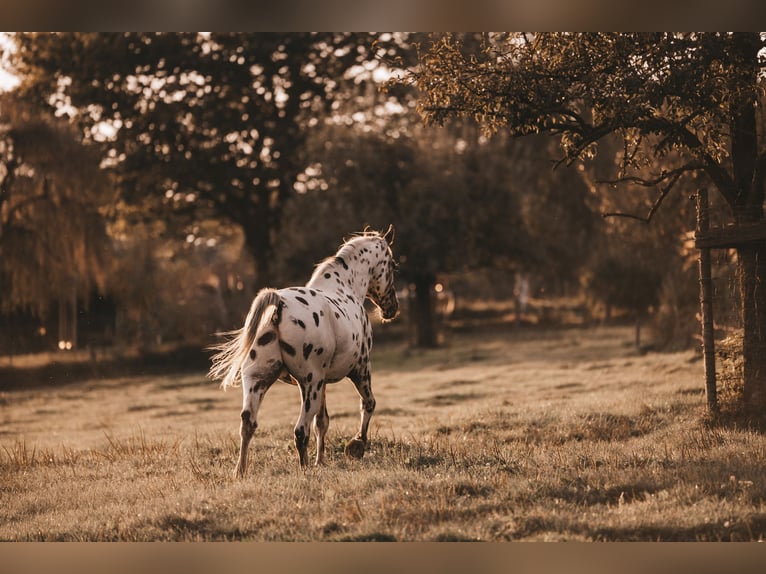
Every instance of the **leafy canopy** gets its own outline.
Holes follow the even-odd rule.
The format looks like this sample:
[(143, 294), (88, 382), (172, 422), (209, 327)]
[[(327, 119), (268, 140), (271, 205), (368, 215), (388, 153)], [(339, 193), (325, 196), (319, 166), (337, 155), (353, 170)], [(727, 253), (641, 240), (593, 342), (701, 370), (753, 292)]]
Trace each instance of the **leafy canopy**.
[(197, 219), (213, 216), (242, 226), (248, 246), (266, 280), (272, 237), (281, 219), (281, 208), (294, 191), (295, 179), (307, 167), (302, 145), (308, 132), (354, 97), (364, 78), (370, 76), (380, 64), (374, 56), (394, 49), (396, 37), (338, 33), (213, 33), (209, 34), (133, 33), (18, 34), (17, 72), (25, 79), (19, 90), (25, 97), (72, 116), (91, 138), (103, 140), (107, 150), (106, 164), (120, 175), (120, 189), (130, 202), (168, 208)]
[[(756, 139), (740, 126), (755, 123), (756, 103), (763, 95), (763, 57), (758, 54), (765, 44), (758, 34), (691, 33), (687, 34), (655, 33), (565, 33), (509, 34), (484, 34), (477, 49), (471, 37), (444, 35), (420, 55), (420, 66), (406, 78), (420, 89), (419, 110), (427, 122), (441, 124), (451, 117), (472, 117), (489, 132), (505, 129), (517, 136), (543, 132), (559, 135), (567, 164), (593, 155), (601, 138), (618, 133), (623, 143), (616, 181), (663, 187), (658, 204), (686, 171), (704, 170), (731, 206), (761, 204), (766, 154), (755, 151)], [(652, 172), (652, 161), (672, 154), (676, 157), (674, 167)]]

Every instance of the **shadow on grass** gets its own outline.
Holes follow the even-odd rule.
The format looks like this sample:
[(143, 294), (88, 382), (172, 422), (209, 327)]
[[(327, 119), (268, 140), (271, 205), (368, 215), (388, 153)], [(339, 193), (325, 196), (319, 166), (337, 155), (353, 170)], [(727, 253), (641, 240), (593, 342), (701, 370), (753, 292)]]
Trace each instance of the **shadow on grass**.
[(604, 527), (588, 531), (588, 535), (595, 541), (664, 541), (669, 542), (706, 541), (710, 542), (717, 541), (721, 542), (730, 541), (734, 542), (759, 541), (766, 538), (766, 515), (758, 514), (747, 518), (733, 521), (724, 520), (685, 527), (648, 525), (635, 527)]
[(717, 429), (739, 431), (748, 431), (760, 434), (766, 434), (766, 413), (760, 412), (754, 412), (745, 408), (740, 402), (733, 403), (732, 402), (720, 404), (718, 413), (706, 412), (703, 418), (703, 423), (706, 428), (713, 430)]
[(398, 540), (396, 537), (388, 533), (382, 532), (372, 532), (370, 533), (366, 533), (350, 536), (342, 537), (337, 540), (344, 542), (397, 542)]
[(253, 538), (255, 532), (235, 527), (227, 529), (219, 522), (209, 517), (189, 518), (172, 514), (168, 514), (152, 522), (151, 525), (163, 531), (167, 539), (177, 541), (190, 541), (194, 540), (213, 541), (235, 541)]
[(69, 363), (60, 363), (54, 362), (40, 367), (22, 368), (6, 367), (0, 368), (0, 391), (28, 390), (32, 388), (42, 388), (77, 383), (96, 378), (100, 379), (130, 376), (138, 376), (192, 372), (206, 373), (210, 365), (209, 353), (197, 347), (187, 347), (165, 352), (147, 353), (139, 357), (121, 357), (110, 359)]
[(644, 482), (640, 482), (633, 484), (620, 484), (603, 488), (593, 488), (586, 484), (574, 482), (569, 484), (547, 488), (543, 491), (546, 498), (559, 499), (571, 504), (589, 506), (601, 505), (608, 506), (615, 506), (621, 504), (626, 504), (642, 500), (646, 497), (666, 489), (667, 485)]
[(513, 540), (534, 539), (549, 533), (564, 537), (583, 538), (594, 541), (609, 542), (617, 541), (624, 542), (739, 542), (763, 540), (766, 535), (766, 515), (759, 514), (740, 520), (724, 520), (681, 527), (672, 525), (641, 525), (633, 527), (618, 526), (593, 528), (584, 524), (562, 524), (560, 520), (541, 516), (531, 516), (513, 521), (501, 535), (502, 539)]

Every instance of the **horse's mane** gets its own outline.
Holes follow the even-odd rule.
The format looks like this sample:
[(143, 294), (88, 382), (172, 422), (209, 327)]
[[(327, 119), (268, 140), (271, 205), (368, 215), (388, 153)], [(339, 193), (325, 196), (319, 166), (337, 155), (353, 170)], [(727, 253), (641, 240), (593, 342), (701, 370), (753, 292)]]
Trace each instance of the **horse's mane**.
[(381, 232), (373, 230), (366, 229), (363, 231), (354, 233), (344, 238), (344, 241), (337, 251), (336, 256), (341, 255), (350, 251), (354, 248), (356, 243), (359, 243), (362, 239), (371, 238), (383, 238), (383, 234)]
[(383, 238), (384, 234), (378, 231), (366, 228), (362, 231), (353, 233), (345, 237), (343, 242), (334, 255), (326, 258), (318, 263), (315, 268), (312, 278), (321, 272), (324, 272), (325, 268), (329, 266), (333, 266), (337, 264), (339, 258), (345, 260), (349, 258), (356, 248), (356, 244), (363, 239), (370, 238)]
[(380, 238), (384, 237), (384, 233), (371, 229), (368, 225), (363, 231), (359, 232), (355, 232), (343, 238), (343, 243), (340, 248), (342, 249), (347, 244), (351, 243), (360, 238)]

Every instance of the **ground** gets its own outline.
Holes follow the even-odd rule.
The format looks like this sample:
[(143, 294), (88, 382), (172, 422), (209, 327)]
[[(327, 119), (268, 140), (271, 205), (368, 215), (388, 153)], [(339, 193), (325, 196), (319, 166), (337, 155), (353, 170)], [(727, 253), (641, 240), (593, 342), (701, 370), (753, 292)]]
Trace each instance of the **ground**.
[(300, 471), (291, 434), (301, 404), (296, 387), (275, 384), (264, 401), (245, 479), (234, 480), (241, 396), (238, 388), (223, 392), (201, 372), (72, 380), (66, 384), (0, 385), (0, 521), (1, 540), (398, 540), (761, 540), (766, 534), (765, 480), (766, 438), (758, 432), (713, 426), (706, 422), (703, 365), (697, 352), (638, 354), (634, 347), (632, 327), (555, 329), (510, 327), (453, 334), (442, 349), (415, 352), (394, 341), (377, 344), (373, 351), (373, 385), (377, 401), (368, 450), (363, 460), (347, 460), (342, 449), (358, 428), (358, 397), (348, 380), (328, 387), (327, 404), (331, 418), (326, 466)]

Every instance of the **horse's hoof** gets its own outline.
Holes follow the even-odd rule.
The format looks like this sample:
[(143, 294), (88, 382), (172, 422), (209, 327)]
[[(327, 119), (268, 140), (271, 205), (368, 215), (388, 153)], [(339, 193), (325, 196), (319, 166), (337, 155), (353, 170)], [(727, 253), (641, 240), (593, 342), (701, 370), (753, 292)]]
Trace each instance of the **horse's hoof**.
[(365, 449), (365, 442), (358, 438), (354, 438), (348, 442), (345, 448), (345, 455), (351, 458), (360, 459), (363, 457)]

